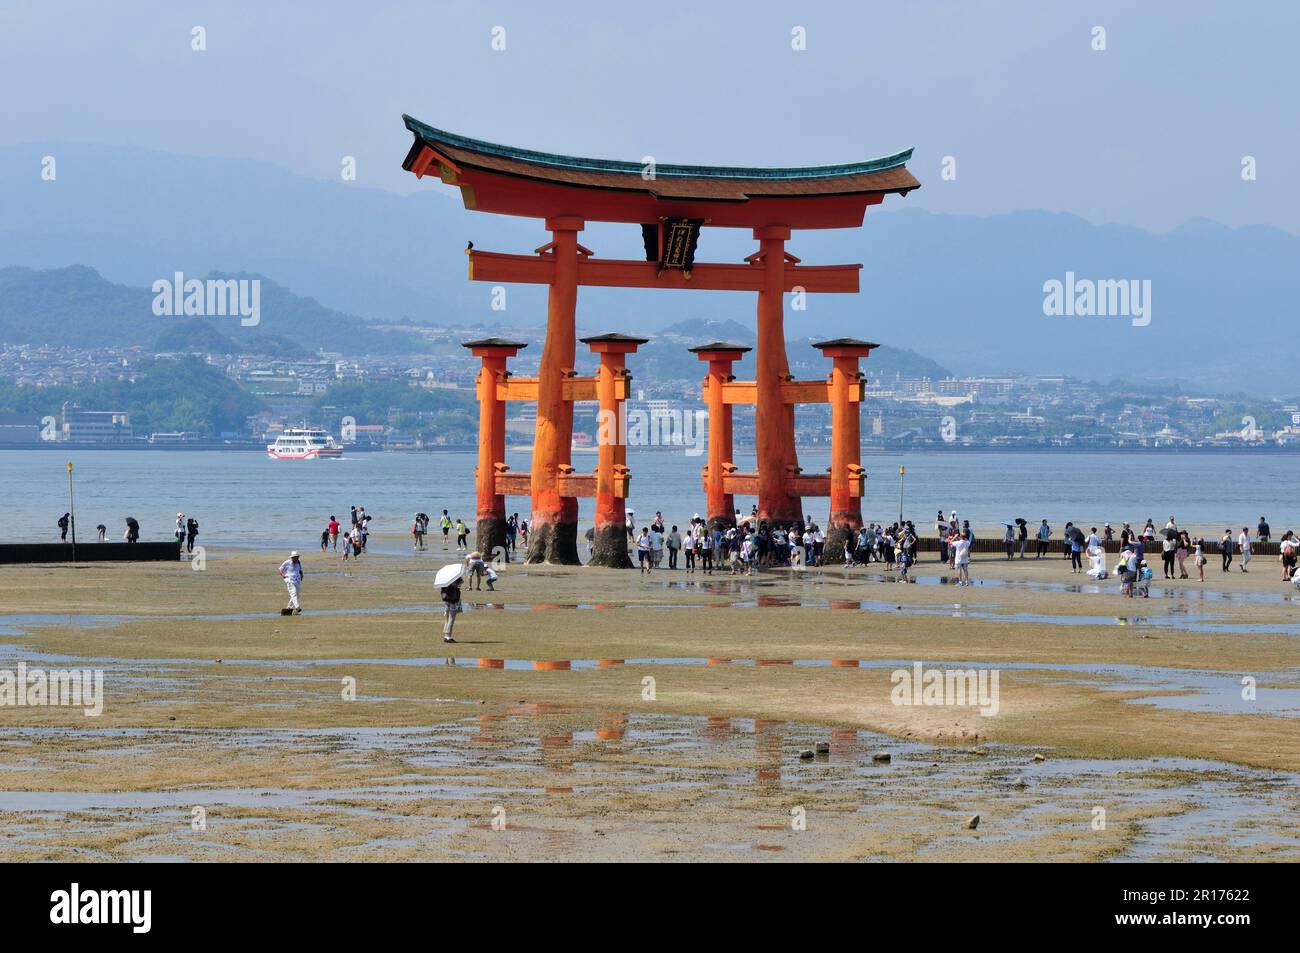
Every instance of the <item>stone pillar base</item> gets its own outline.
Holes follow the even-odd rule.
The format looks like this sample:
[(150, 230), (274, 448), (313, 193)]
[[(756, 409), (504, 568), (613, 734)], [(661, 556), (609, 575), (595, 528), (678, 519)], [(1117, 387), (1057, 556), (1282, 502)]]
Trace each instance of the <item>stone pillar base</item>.
[(844, 561), (846, 546), (851, 550), (856, 547), (856, 536), (862, 525), (860, 516), (847, 515), (831, 518), (823, 548), (823, 564)]
[(490, 564), (499, 554), (504, 561), (509, 557), (506, 549), (507, 539), (507, 526), (505, 516), (478, 519), (475, 547)]
[(805, 514), (802, 508), (802, 499), (798, 497), (789, 497), (764, 504), (761, 500), (758, 507), (759, 515), (756, 521), (751, 518), (751, 522), (766, 522), (769, 528), (781, 528), (786, 529), (803, 523)]
[(558, 522), (545, 524), (534, 523), (530, 528), (528, 553), (526, 559), (529, 564), (581, 565), (577, 550), (577, 522)]
[(629, 552), (628, 539), (625, 526), (617, 525), (609, 525), (595, 528), (592, 542), (591, 557), (588, 565), (621, 569), (634, 567)]
[(706, 524), (710, 531), (716, 528), (725, 534), (727, 530), (736, 526), (736, 521), (733, 513), (723, 516), (713, 516), (708, 518)]

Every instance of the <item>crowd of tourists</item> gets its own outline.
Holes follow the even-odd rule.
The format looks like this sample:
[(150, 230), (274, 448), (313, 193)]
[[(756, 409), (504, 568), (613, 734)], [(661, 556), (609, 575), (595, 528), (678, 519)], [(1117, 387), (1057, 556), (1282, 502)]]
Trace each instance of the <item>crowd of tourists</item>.
[(344, 531), (337, 517), (331, 513), (326, 526), (322, 531), (319, 543), (321, 552), (333, 551), (338, 553), (340, 540), (343, 541), (343, 561), (358, 560), (366, 548), (370, 531), (369, 524), (372, 518), (362, 506), (352, 505), (350, 512), (350, 527)]
[[(790, 527), (759, 519), (756, 506), (747, 516), (737, 511), (734, 525), (712, 525), (696, 512), (683, 527), (667, 523), (661, 512), (640, 526), (632, 509), (627, 511), (626, 532), (641, 574), (680, 569), (686, 573), (752, 575), (759, 569), (821, 567), (825, 561), (826, 533), (810, 516)], [(1148, 596), (1157, 551), (1165, 580), (1196, 578), (1203, 583), (1211, 551), (1204, 538), (1181, 528), (1172, 515), (1161, 528), (1150, 518), (1139, 529), (1127, 522), (1088, 527), (1067, 521), (1061, 534), (1062, 556), (1072, 571), (1097, 580), (1117, 576), (1123, 596)], [(444, 636), (451, 643), (455, 616), (461, 611), (460, 586), (466, 578), (470, 588), (493, 588), (497, 575), (490, 562), (509, 559), (528, 544), (529, 524), (516, 513), (506, 519), (506, 550), (489, 555), (469, 550), (467, 523), (443, 510), (439, 523), (444, 551), (450, 549), (453, 530), (463, 575), (442, 591), (448, 614)], [(878, 564), (904, 582), (915, 581), (911, 571), (917, 563), (920, 534), (911, 519), (888, 524), (872, 522), (846, 537), (842, 558), (844, 568)], [(969, 522), (939, 510), (934, 523), (939, 561), (953, 571), (956, 586), (971, 585), (970, 562), (976, 535)], [(1032, 541), (1035, 560), (1049, 557), (1056, 535), (1047, 518), (1031, 529), (1028, 519), (1006, 520), (1000, 542), (1006, 559), (1025, 559)], [(1255, 528), (1226, 529), (1218, 542), (1221, 570), (1248, 572), (1255, 548), (1273, 537), (1263, 516)], [(344, 560), (356, 559), (365, 551), (371, 517), (362, 506), (351, 508), (351, 527), (345, 532), (332, 514), (320, 540), (321, 551), (337, 550), (342, 536)], [(1279, 539), (1282, 581), (1299, 584), (1300, 537), (1288, 529)], [(279, 568), (291, 593), (288, 611), (298, 612), (298, 593), (302, 579), (301, 561), (293, 557)], [(416, 551), (426, 550), (430, 516), (417, 511), (410, 528)], [(192, 546), (198, 522), (178, 513), (177, 539)], [(1118, 563), (1107, 569), (1107, 553), (1118, 542)]]
[(747, 519), (737, 512), (735, 526), (711, 526), (696, 512), (683, 530), (677, 525), (666, 526), (662, 512), (656, 512), (654, 519), (637, 529), (634, 511), (627, 514), (627, 533), (636, 553), (636, 560), (642, 575), (664, 567), (671, 570), (683, 568), (686, 573), (712, 574), (716, 572), (751, 575), (761, 567), (814, 567), (822, 565), (826, 536), (820, 527), (810, 517), (790, 527), (769, 524), (752, 513)]

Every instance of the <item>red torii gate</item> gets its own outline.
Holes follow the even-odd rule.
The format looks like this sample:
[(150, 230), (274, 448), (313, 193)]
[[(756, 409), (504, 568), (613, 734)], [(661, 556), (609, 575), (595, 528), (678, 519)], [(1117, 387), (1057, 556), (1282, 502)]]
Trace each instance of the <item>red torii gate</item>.
[[(855, 479), (861, 494), (861, 465), (845, 440), (857, 429), (857, 406), (850, 408), (857, 360), (875, 345), (846, 339), (822, 345), (836, 365), (829, 381), (793, 382), (784, 343), (783, 296), (787, 291), (857, 293), (861, 265), (807, 266), (784, 249), (793, 229), (860, 227), (867, 207), (920, 186), (905, 166), (911, 150), (878, 159), (833, 166), (773, 169), (638, 164), (549, 154), (494, 144), (449, 133), (403, 116), (415, 139), (403, 165), (420, 178), (429, 173), (460, 189), (467, 209), (542, 219), (552, 239), (527, 256), (468, 249), (470, 280), (543, 284), (549, 287), (546, 337), (536, 382), (537, 424), (531, 470), (526, 482), (480, 460), (479, 548), (488, 553), (504, 541), (504, 493), (526, 492), (533, 498), (529, 561), (577, 564), (577, 496), (599, 494), (573, 473), (570, 456), (574, 399), (581, 399), (574, 371), (576, 299), (578, 285), (748, 291), (758, 293), (757, 378), (747, 385), (753, 399), (734, 399), (744, 387), (720, 390), (721, 405), (747, 401), (755, 405), (758, 470), (751, 478), (721, 472), (728, 460), (715, 460), (714, 442), (724, 433), (722, 415), (710, 416), (710, 465), (705, 472), (711, 523), (731, 523), (734, 509), (722, 496), (756, 492), (760, 519), (787, 526), (803, 520), (803, 495), (831, 495), (828, 553), (861, 521), (851, 495)], [(679, 219), (712, 227), (750, 228), (760, 247), (744, 264), (666, 264), (666, 224)], [(834, 464), (826, 477), (801, 476), (794, 440), (793, 404), (817, 400), (833, 402)], [(600, 259), (576, 240), (587, 221), (639, 223), (647, 240), (647, 261)], [(626, 565), (621, 496), (610, 496), (598, 509), (593, 564)], [(480, 377), (504, 375), (504, 355), (484, 342), (469, 342), (485, 362)], [(593, 482), (612, 485), (611, 471), (601, 469)], [(601, 539), (613, 540), (616, 520), (619, 545), (601, 546)], [(626, 465), (618, 474), (626, 491)]]

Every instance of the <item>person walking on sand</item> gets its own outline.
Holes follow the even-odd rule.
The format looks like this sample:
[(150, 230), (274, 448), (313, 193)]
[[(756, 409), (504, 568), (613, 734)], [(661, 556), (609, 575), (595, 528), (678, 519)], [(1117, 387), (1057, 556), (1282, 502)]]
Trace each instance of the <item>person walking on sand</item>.
[(1233, 551), (1233, 541), (1230, 529), (1226, 528), (1220, 542), (1220, 546), (1222, 558), (1222, 572), (1228, 572), (1232, 563)]
[(1177, 536), (1175, 530), (1166, 528), (1161, 546), (1162, 552), (1162, 561), (1163, 577), (1167, 580), (1174, 580), (1174, 566), (1177, 548)]
[(1071, 564), (1071, 573), (1082, 573), (1082, 554), (1084, 537), (1081, 530), (1071, 523), (1067, 523), (1065, 534), (1065, 542)]
[(649, 529), (644, 526), (636, 540), (636, 546), (638, 558), (638, 563), (641, 574), (646, 574), (652, 570), (651, 560), (652, 556), (652, 544)]
[(1251, 542), (1248, 527), (1243, 527), (1238, 539), (1238, 543), (1241, 555), (1241, 570), (1244, 574), (1247, 570), (1248, 563), (1251, 561)]
[(669, 560), (668, 569), (678, 569), (678, 553), (682, 546), (682, 538), (677, 526), (673, 525), (669, 534), (666, 539), (666, 544), (669, 555)]
[(449, 534), (452, 523), (447, 510), (444, 508), (440, 521), (440, 525), (442, 532), (443, 547), (444, 551), (448, 548)]
[(1048, 544), (1051, 537), (1051, 529), (1046, 519), (1043, 519), (1036, 533), (1036, 559), (1041, 559), (1048, 550)]
[(1279, 547), (1280, 551), (1279, 559), (1282, 566), (1282, 582), (1292, 581), (1295, 571), (1297, 559), (1297, 539), (1291, 531), (1287, 529), (1281, 538)]
[(954, 559), (958, 576), (957, 586), (970, 586), (969, 566), (971, 555), (971, 540), (968, 532), (963, 531), (953, 545)]
[(1132, 598), (1134, 594), (1134, 586), (1138, 579), (1141, 568), (1141, 554), (1135, 549), (1130, 548), (1121, 553), (1122, 567), (1120, 571), (1121, 585), (1121, 595)]
[(903, 529), (899, 547), (899, 563), (900, 581), (905, 583), (913, 581), (908, 576), (910, 566), (915, 562), (915, 554), (912, 547), (916, 540), (910, 529), (910, 525)]
[(466, 525), (462, 519), (457, 518), (456, 523), (457, 545), (457, 550), (468, 551), (467, 539), (468, 531)]
[(1177, 542), (1177, 547), (1175, 551), (1175, 557), (1180, 579), (1185, 579), (1190, 578), (1185, 567), (1185, 561), (1189, 553), (1191, 546), (1191, 541), (1190, 534), (1184, 530), (1180, 530)]
[(300, 561), (300, 556), (297, 551), (293, 551), (288, 558), (278, 567), (278, 573), (284, 580), (288, 594), (288, 602), (285, 614), (301, 614), (300, 599), (301, 586), (304, 576), (304, 571)]
[(1006, 523), (1003, 541), (1005, 547), (1006, 557), (1009, 561), (1014, 558), (1015, 542), (1015, 531), (1013, 523)]
[(745, 575), (750, 576), (754, 575), (755, 565), (759, 557), (758, 545), (755, 533), (748, 533), (741, 545), (741, 558), (745, 568)]
[(1257, 527), (1257, 539), (1261, 544), (1265, 544), (1271, 539), (1271, 530), (1269, 525), (1264, 516), (1261, 516)]
[(512, 554), (516, 552), (519, 523), (517, 512), (508, 518), (506, 525), (506, 548), (505, 558), (508, 563), (511, 559)]
[(329, 536), (328, 527), (322, 531), (320, 538), (320, 552), (324, 553), (328, 552)]
[(1089, 534), (1085, 537), (1084, 546), (1084, 553), (1091, 557), (1100, 551), (1104, 556), (1104, 549), (1101, 536), (1098, 534), (1098, 530), (1095, 526), (1090, 529)]
[(1194, 563), (1197, 569), (1199, 581), (1203, 583), (1205, 579), (1204, 571), (1207, 560), (1205, 553), (1205, 542), (1203, 537), (1197, 537), (1194, 543)]
[(463, 610), (459, 580), (441, 588), (441, 599), (444, 606), (443, 643), (456, 643), (453, 634), (456, 617)]
[(328, 530), (331, 546), (333, 551), (337, 552), (337, 541), (340, 530), (340, 525), (336, 517), (332, 514), (329, 519)]

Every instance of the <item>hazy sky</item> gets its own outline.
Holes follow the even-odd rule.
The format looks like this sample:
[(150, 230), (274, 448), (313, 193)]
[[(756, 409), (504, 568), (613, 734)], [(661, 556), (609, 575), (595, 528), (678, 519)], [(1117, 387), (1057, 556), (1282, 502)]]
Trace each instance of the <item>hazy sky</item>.
[[(1199, 216), (1233, 225), (1265, 223), (1300, 232), (1300, 2), (974, 2), (601, 2), (251, 2), (0, 0), (0, 84), (4, 88), (0, 146), (54, 140), (134, 145), (176, 153), (257, 158), (319, 178), (338, 178), (342, 156), (356, 156), (359, 184), (404, 192), (422, 186), (399, 168), (411, 140), (399, 121), (403, 111), (455, 132), (515, 145), (581, 155), (666, 162), (765, 165), (821, 164), (860, 159), (915, 146), (912, 168), (925, 187), (892, 205), (980, 215), (1037, 207), (1162, 231)], [(193, 27), (205, 27), (207, 51), (191, 50)], [(956, 157), (956, 180), (939, 176), (944, 155)], [(1258, 180), (1242, 181), (1242, 158), (1257, 161)], [(506, 50), (492, 50), (493, 28), (504, 27)], [(806, 50), (791, 49), (796, 26), (806, 29)], [(1093, 50), (1095, 27), (1105, 28), (1105, 51)]]

